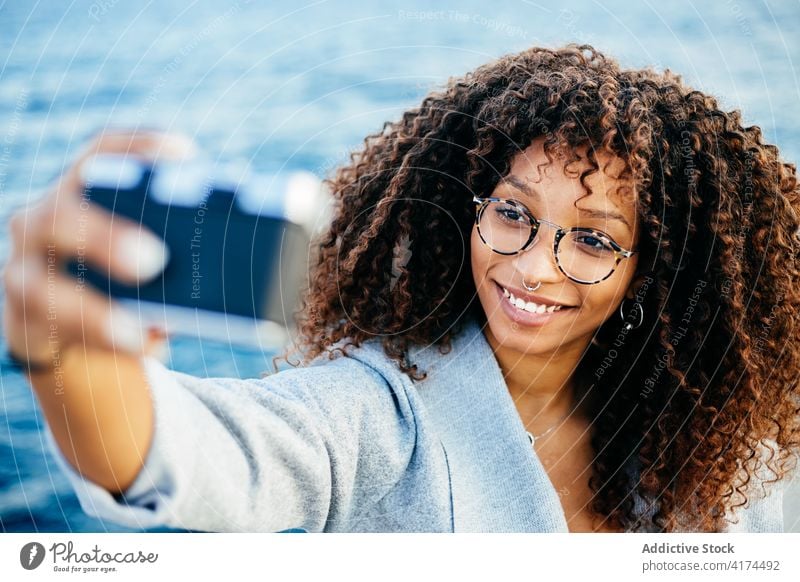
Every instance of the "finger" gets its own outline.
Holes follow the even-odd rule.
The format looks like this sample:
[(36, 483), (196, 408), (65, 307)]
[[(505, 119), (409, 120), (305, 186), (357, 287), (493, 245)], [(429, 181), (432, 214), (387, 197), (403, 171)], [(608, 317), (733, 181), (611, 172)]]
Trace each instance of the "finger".
[(15, 353), (27, 355), (33, 361), (42, 360), (43, 354), (56, 352), (61, 346), (76, 343), (108, 349), (112, 348), (132, 353), (141, 353), (145, 347), (146, 333), (140, 324), (131, 314), (112, 302), (104, 295), (85, 286), (76, 285), (75, 280), (43, 265), (41, 261), (30, 258), (15, 260), (9, 263), (3, 273), (6, 288), (9, 320), (7, 324), (9, 345)]
[(113, 154), (131, 157), (136, 160), (153, 162), (161, 159), (176, 160), (191, 158), (198, 152), (193, 141), (186, 134), (161, 132), (154, 130), (118, 130), (108, 129), (95, 135), (81, 152), (76, 160), (71, 166), (57, 181), (51, 191), (67, 194), (78, 195), (83, 191), (83, 171), (95, 156), (105, 154)]
[(129, 157), (136, 161), (141, 161), (152, 163), (161, 160), (170, 160), (174, 161), (189, 159), (196, 155), (197, 149), (193, 141), (186, 135), (179, 133), (161, 133), (153, 131), (117, 131), (107, 130), (95, 136), (89, 144), (83, 151), (67, 176), (70, 181), (67, 186), (83, 188), (84, 171), (89, 167), (96, 156), (110, 154), (119, 156), (124, 160)]
[[(83, 249), (88, 260), (100, 268), (107, 276), (120, 279), (127, 282), (144, 281), (151, 279), (161, 272), (169, 259), (169, 253), (161, 238), (136, 222), (91, 205), (82, 199), (78, 206), (77, 216), (68, 216), (63, 226), (56, 234), (56, 242), (61, 241), (67, 249), (71, 248), (74, 230), (68, 227), (76, 222), (86, 225)], [(94, 156), (102, 154), (128, 155), (150, 161), (161, 159), (183, 159), (194, 156), (197, 150), (191, 139), (181, 133), (167, 133), (154, 130), (140, 130), (136, 131), (108, 129), (96, 136), (82, 155), (67, 179), (65, 187), (74, 192), (83, 190), (85, 170), (92, 164)]]
[(163, 156), (170, 158), (190, 156), (197, 153), (197, 147), (191, 138), (182, 132), (170, 131), (164, 131), (152, 128), (142, 129), (115, 128), (110, 127), (100, 131), (93, 137), (89, 147), (85, 150), (87, 155), (94, 155), (98, 153), (124, 153), (141, 154), (151, 159), (152, 155)]
[(42, 206), (38, 208), (23, 210), (23, 214), (14, 216), (11, 226), (13, 251), (11, 255), (30, 256), (41, 256), (45, 260), (60, 263), (74, 256), (81, 267), (85, 263), (91, 264), (101, 273), (129, 284), (146, 281), (152, 278), (162, 271), (169, 259), (169, 252), (163, 241), (146, 228), (124, 217), (118, 216), (84, 202), (78, 205)]
[(82, 169), (93, 160), (92, 155), (99, 153), (129, 154), (144, 158), (181, 157), (193, 155), (195, 149), (191, 140), (179, 134), (139, 133), (109, 133), (98, 136), (73, 167), (61, 180), (51, 195), (34, 207), (24, 209), (12, 218), (12, 231), (15, 244), (23, 253), (30, 252), (36, 253), (46, 251), (59, 257), (74, 256), (85, 258), (109, 276), (131, 283), (140, 280), (148, 280), (160, 272), (168, 259), (167, 252), (160, 239), (133, 221), (112, 214), (101, 208), (93, 206), (80, 196), (83, 188)]

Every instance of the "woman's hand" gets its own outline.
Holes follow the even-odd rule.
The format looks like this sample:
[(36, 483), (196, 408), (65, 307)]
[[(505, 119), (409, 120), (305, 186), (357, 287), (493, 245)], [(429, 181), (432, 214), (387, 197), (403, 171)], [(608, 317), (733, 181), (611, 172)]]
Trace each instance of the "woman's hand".
[(79, 256), (113, 278), (132, 283), (156, 276), (164, 266), (167, 255), (158, 238), (131, 222), (88, 204), (83, 197), (82, 169), (95, 154), (126, 154), (140, 158), (181, 157), (193, 151), (189, 139), (154, 133), (104, 133), (97, 136), (40, 203), (16, 213), (11, 221), (12, 252), (3, 274), (6, 296), (4, 308), (4, 331), (11, 354), (27, 366), (30, 381), (57, 444), (68, 462), (82, 475), (113, 493), (126, 490), (140, 472), (154, 433), (154, 410), (141, 356), (166, 338), (164, 334), (154, 333), (150, 342), (134, 318), (119, 309), (105, 296), (61, 271), (68, 259)]
[(105, 132), (96, 136), (75, 162), (40, 202), (15, 213), (10, 222), (12, 250), (2, 275), (6, 296), (4, 307), (4, 331), (10, 352), (19, 360), (35, 370), (51, 368), (71, 345), (121, 351), (132, 354), (141, 354), (152, 346), (151, 334), (142, 329), (132, 316), (117, 307), (105, 296), (63, 271), (63, 266), (70, 258), (79, 257), (114, 278), (127, 283), (146, 281), (160, 273), (167, 259), (166, 250), (158, 238), (135, 223), (88, 203), (82, 196), (84, 185), (81, 172), (96, 154), (124, 154), (143, 159), (186, 157), (193, 151), (192, 141), (181, 136), (151, 132)]

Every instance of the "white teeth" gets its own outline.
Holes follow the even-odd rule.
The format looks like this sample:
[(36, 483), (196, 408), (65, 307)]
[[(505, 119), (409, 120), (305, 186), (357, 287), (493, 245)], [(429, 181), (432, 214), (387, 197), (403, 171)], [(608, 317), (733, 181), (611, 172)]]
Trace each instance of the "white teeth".
[(508, 298), (510, 303), (520, 309), (533, 313), (537, 313), (541, 314), (546, 313), (552, 313), (561, 309), (562, 305), (549, 305), (551, 306), (537, 304), (533, 302), (527, 302), (522, 299), (516, 297), (503, 287), (503, 295)]

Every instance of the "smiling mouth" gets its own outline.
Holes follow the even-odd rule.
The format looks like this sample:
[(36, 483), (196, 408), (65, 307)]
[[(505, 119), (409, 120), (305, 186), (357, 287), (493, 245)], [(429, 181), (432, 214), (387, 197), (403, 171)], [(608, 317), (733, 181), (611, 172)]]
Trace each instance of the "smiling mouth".
[(572, 308), (571, 306), (561, 305), (551, 305), (539, 304), (516, 297), (512, 293), (502, 286), (498, 284), (498, 286), (507, 300), (509, 304), (519, 310), (534, 314), (544, 314), (553, 313)]

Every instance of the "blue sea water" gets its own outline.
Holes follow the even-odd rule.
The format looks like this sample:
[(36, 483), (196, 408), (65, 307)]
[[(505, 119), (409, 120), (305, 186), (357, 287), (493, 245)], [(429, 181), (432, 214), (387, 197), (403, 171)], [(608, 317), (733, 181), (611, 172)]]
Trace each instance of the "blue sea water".
[[(719, 95), (726, 108), (743, 110), (746, 123), (757, 124), (789, 161), (800, 159), (800, 84), (796, 65), (800, 60), (800, 6), (795, 2), (683, 1), (664, 3), (613, 1), (558, 2), (502, 1), (438, 2), (435, 7), (420, 1), (354, 3), (342, 0), (289, 2), (221, 1), (125, 3), (114, 0), (39, 1), (0, 1), (0, 257), (8, 253), (6, 218), (15, 208), (34, 201), (95, 130), (108, 125), (155, 126), (183, 131), (219, 159), (248, 162), (255, 170), (304, 169), (323, 176), (345, 160), (363, 137), (416, 103), (431, 89), (497, 56), (534, 45), (556, 46), (570, 42), (590, 43), (632, 66), (650, 65), (680, 72), (694, 87)], [(0, 368), (0, 531), (126, 531), (83, 515), (63, 475), (59, 473), (41, 437), (42, 418), (32, 394), (19, 374)], [(171, 367), (193, 374), (251, 377), (269, 368), (271, 355), (184, 337), (171, 342)]]

